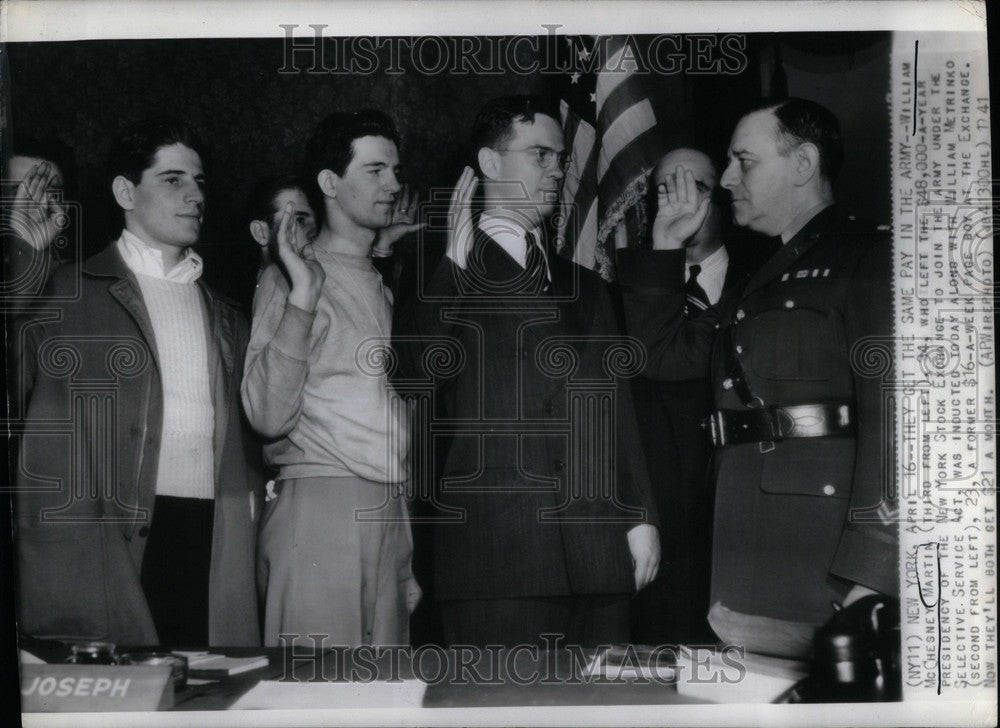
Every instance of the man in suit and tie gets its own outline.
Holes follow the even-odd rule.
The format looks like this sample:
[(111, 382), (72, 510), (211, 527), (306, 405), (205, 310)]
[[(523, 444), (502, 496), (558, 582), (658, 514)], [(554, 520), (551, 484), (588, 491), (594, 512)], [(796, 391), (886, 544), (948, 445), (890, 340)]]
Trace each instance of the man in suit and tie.
[[(655, 495), (663, 524), (664, 551), (671, 556), (652, 584), (633, 601), (632, 628), (634, 640), (651, 644), (698, 643), (713, 639), (707, 621), (711, 559), (711, 490), (707, 472), (712, 444), (702, 424), (713, 408), (708, 366), (701, 374), (682, 381), (664, 381), (642, 375), (633, 381), (638, 418)], [(712, 200), (704, 220), (683, 243), (685, 290), (684, 317), (694, 319), (719, 302), (723, 292), (750, 272), (757, 247), (752, 241), (740, 241), (731, 251), (725, 242), (727, 229), (717, 171), (709, 155), (698, 149), (680, 146), (663, 155), (651, 175), (654, 188), (664, 184), (680, 164), (692, 171), (699, 198)]]
[(680, 163), (658, 191), (659, 212), (653, 225), (653, 250), (625, 250), (618, 258), (629, 329), (646, 344), (650, 357), (646, 373), (667, 380), (681, 380), (710, 368), (716, 411), (712, 415), (715, 497), (710, 625), (720, 638), (754, 651), (800, 657), (809, 654), (814, 630), (832, 615), (831, 602), (852, 603), (872, 593), (898, 596), (897, 541), (893, 494), (883, 481), (883, 442), (892, 440), (883, 423), (881, 384), (888, 369), (870, 365), (872, 361), (891, 362), (890, 335), (891, 248), (884, 236), (856, 223), (834, 205), (833, 186), (843, 155), (839, 125), (832, 112), (813, 102), (795, 98), (761, 103), (742, 117), (732, 136), (722, 186), (731, 192), (735, 223), (780, 240), (781, 246), (754, 274), (725, 293), (719, 304), (693, 320), (684, 316), (683, 244), (703, 223), (712, 204), (699, 192), (694, 170)]
[[(474, 218), (469, 207), (478, 181), (467, 167), (453, 193), (447, 254), (424, 288), (422, 301), (409, 309), (399, 347), (404, 360), (423, 363), (429, 342), (447, 340), (459, 354), (458, 366), (435, 374), (437, 397), (433, 423), (463, 423), (439, 457), (440, 471), (433, 473), (435, 506), (435, 594), (440, 603), (445, 640), (450, 644), (541, 644), (543, 632), (563, 635), (569, 643), (588, 644), (627, 641), (629, 597), (654, 577), (660, 560), (656, 513), (640, 448), (630, 390), (620, 382), (610, 353), (634, 354), (617, 330), (604, 283), (594, 274), (562, 259), (547, 244), (545, 223), (556, 208), (566, 157), (557, 108), (536, 96), (514, 96), (492, 100), (479, 112), (472, 133), (474, 155), (480, 172), (482, 211)], [(585, 380), (604, 393), (593, 398), (582, 385)], [(414, 377), (426, 374), (411, 365)]]

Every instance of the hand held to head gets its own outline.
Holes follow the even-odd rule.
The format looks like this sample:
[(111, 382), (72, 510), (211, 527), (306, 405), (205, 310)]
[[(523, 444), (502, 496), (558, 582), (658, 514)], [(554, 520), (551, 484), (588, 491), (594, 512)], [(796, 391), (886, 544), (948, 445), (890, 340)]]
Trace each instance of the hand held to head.
[(18, 185), (11, 211), (11, 218), (16, 230), (23, 234), (23, 239), (33, 248), (40, 251), (47, 250), (64, 224), (62, 217), (65, 212), (65, 204), (50, 197), (48, 188), (55, 171), (50, 163), (44, 162), (33, 166)]
[(657, 191), (658, 211), (652, 227), (652, 242), (654, 250), (672, 250), (681, 249), (699, 231), (707, 216), (710, 204), (710, 197), (700, 198), (694, 173), (679, 165), (673, 175), (667, 175), (664, 184), (658, 186)]

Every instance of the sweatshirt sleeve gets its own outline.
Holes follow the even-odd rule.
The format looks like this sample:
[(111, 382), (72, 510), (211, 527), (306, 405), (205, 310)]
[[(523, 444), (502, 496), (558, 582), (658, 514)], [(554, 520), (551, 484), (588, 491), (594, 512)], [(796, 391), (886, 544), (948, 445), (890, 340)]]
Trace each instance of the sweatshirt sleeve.
[(276, 439), (287, 435), (295, 427), (301, 414), (304, 388), (309, 369), (308, 359), (312, 345), (311, 335), (315, 312), (309, 313), (287, 302), (289, 289), (283, 275), (276, 265), (271, 265), (262, 275), (254, 298), (252, 331), (247, 351), (241, 393), (247, 416), (253, 427), (263, 438)]

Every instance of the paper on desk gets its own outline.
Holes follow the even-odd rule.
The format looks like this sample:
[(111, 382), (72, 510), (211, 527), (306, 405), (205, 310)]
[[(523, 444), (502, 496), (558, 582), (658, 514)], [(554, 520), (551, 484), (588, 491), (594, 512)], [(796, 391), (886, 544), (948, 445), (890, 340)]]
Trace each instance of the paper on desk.
[[(808, 674), (808, 666), (803, 662), (747, 653), (740, 657), (731, 656), (728, 663), (720, 659), (718, 653), (694, 650), (682, 646), (678, 661), (680, 672), (677, 687), (678, 694), (718, 703), (770, 703)], [(734, 670), (736, 662), (743, 668)]]
[(416, 680), (406, 680), (401, 682), (374, 681), (365, 683), (331, 682), (296, 682), (262, 681), (243, 696), (231, 707), (235, 710), (277, 709), (370, 708), (417, 708), (421, 707), (427, 683)]
[(21, 664), (45, 664), (45, 661), (39, 658), (35, 655), (23, 649), (20, 649), (20, 660)]

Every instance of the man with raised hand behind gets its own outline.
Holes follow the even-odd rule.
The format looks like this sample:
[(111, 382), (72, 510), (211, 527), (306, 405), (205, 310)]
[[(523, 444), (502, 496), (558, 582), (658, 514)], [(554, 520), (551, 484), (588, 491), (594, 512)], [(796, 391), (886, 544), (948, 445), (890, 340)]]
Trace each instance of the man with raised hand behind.
[[(255, 516), (262, 483), (256, 444), (242, 422), (239, 407), (239, 385), (249, 331), (236, 306), (201, 283), (202, 261), (192, 248), (199, 238), (205, 208), (203, 146), (186, 124), (166, 117), (136, 123), (123, 131), (112, 147), (109, 165), (110, 189), (125, 221), (120, 238), (77, 268), (64, 266), (54, 274), (45, 305), (11, 337), (22, 350), (13, 388), (25, 405), (26, 432), (21, 442), (16, 499), (20, 627), (27, 636), (107, 640), (123, 644), (185, 646), (260, 644), (254, 584)], [(52, 422), (71, 422), (72, 431), (53, 430)]]
[[(671, 557), (652, 584), (634, 601), (632, 618), (633, 638), (647, 644), (699, 644), (712, 639), (706, 618), (709, 607), (712, 491), (706, 474), (713, 446), (701, 422), (714, 408), (707, 366), (701, 375), (680, 381), (659, 381), (654, 378), (638, 377), (633, 383), (637, 413), (655, 496), (663, 524), (664, 549)], [(716, 167), (709, 155), (697, 148), (678, 145), (661, 158), (651, 174), (654, 189), (673, 176), (679, 164), (692, 171), (699, 198), (713, 199), (702, 223), (684, 242), (685, 318), (694, 319), (720, 300), (723, 290), (741, 282), (754, 267), (748, 254), (756, 252), (752, 244), (732, 240), (719, 199), (723, 194)], [(657, 212), (655, 196), (652, 200), (651, 220)]]
[(52, 272), (62, 263), (67, 250), (60, 251), (55, 242), (61, 232), (66, 234), (71, 232), (65, 194), (72, 190), (75, 162), (72, 150), (56, 139), (40, 139), (16, 134), (13, 151), (4, 171), (2, 235), (0, 239), (3, 249), (3, 297), (8, 308), (17, 308), (16, 302), (29, 302), (42, 292)]
[(324, 221), (312, 245), (303, 245), (294, 222), (294, 204), (287, 205), (277, 232), (279, 262), (263, 272), (254, 300), (254, 319), (242, 397), (251, 423), (266, 442), (264, 452), (268, 464), (279, 472), (265, 508), (259, 546), (258, 583), (265, 606), (265, 644), (320, 634), (336, 645), (408, 644), (408, 614), (418, 596), (410, 569), (412, 545), (402, 488), (408, 477), (409, 434), (405, 408), (379, 367), (371, 365), (367, 355), (375, 347), (386, 347), (391, 336), (392, 298), (370, 258), (379, 232), (391, 226), (403, 190), (399, 182), (398, 134), (392, 120), (376, 110), (332, 114), (319, 124), (307, 148), (308, 182), (323, 205)]
[[(425, 298), (404, 312), (406, 338), (397, 345), (416, 377), (429, 374), (420, 368), (431, 342), (446, 342), (459, 351), (455, 372), (432, 372), (438, 387), (437, 424), (464, 423), (439, 456), (444, 468), (433, 474), (435, 513), (435, 597), (440, 601), (445, 640), (450, 644), (543, 644), (545, 633), (562, 635), (569, 643), (589, 645), (628, 641), (628, 600), (655, 576), (660, 556), (656, 519), (628, 388), (618, 383), (610, 352), (635, 354), (618, 333), (604, 284), (595, 274), (557, 256), (546, 241), (545, 224), (555, 209), (567, 159), (557, 109), (538, 96), (513, 96), (491, 100), (481, 110), (473, 126), (472, 141), (480, 178), (466, 167), (452, 197), (447, 255), (425, 287)], [(600, 382), (602, 406), (581, 416), (577, 406), (596, 404), (577, 388), (580, 381)], [(472, 195), (481, 178), (483, 206), (477, 218), (471, 212)]]
[(650, 357), (645, 373), (663, 379), (682, 379), (710, 370), (716, 409), (710, 421), (716, 451), (713, 469), (716, 484), (710, 624), (720, 638), (754, 651), (800, 657), (809, 654), (814, 631), (832, 615), (831, 602), (851, 603), (873, 592), (898, 596), (897, 541), (894, 495), (884, 482), (883, 442), (892, 442), (883, 425), (881, 381), (887, 370), (868, 370), (865, 363), (876, 359), (891, 365), (890, 246), (885, 237), (854, 222), (834, 205), (833, 184), (843, 157), (839, 125), (832, 113), (814, 102), (793, 98), (763, 103), (743, 116), (733, 134), (722, 186), (731, 192), (735, 223), (780, 240), (780, 248), (748, 280), (726, 292), (719, 303), (694, 320), (684, 317), (683, 243), (702, 223), (712, 203), (698, 192), (693, 171), (680, 164), (659, 191), (659, 212), (653, 225), (653, 250), (620, 252), (619, 269), (630, 330), (646, 344)]

